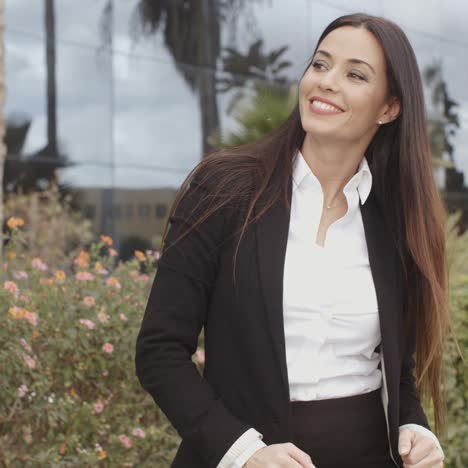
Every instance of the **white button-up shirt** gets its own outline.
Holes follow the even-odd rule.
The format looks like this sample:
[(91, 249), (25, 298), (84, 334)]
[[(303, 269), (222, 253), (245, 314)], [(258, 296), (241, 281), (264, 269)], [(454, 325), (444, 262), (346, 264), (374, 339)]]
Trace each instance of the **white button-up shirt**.
[(283, 304), (287, 362), (291, 401), (342, 397), (366, 393), (382, 387), (382, 374), (378, 367), (381, 355), (374, 351), (381, 341), (377, 300), (370, 268), (359, 203), (365, 203), (371, 188), (372, 176), (365, 158), (361, 160), (358, 170), (342, 189), (349, 205), (346, 214), (328, 226), (324, 248), (314, 242), (323, 208), (323, 194), (320, 182), (310, 169), (300, 152), (294, 164), (290, 224), (286, 252), (283, 285)]
[[(377, 300), (370, 265), (359, 203), (364, 204), (369, 195), (372, 185), (372, 177), (367, 160), (363, 157), (356, 172), (346, 184), (343, 190), (348, 206), (347, 213), (328, 227), (323, 248), (315, 242), (323, 207), (323, 192), (319, 179), (314, 175), (300, 151), (294, 161), (291, 212), (283, 278), (283, 307), (286, 351), (290, 396), (291, 401), (299, 400), (303, 401), (343, 397), (366, 393), (382, 387), (382, 374), (379, 365), (381, 356), (375, 349), (381, 341), (380, 327)], [(234, 443), (218, 465), (218, 468), (241, 468), (254, 452), (267, 445), (261, 440), (264, 435), (253, 429), (249, 429)], [(430, 430), (415, 424), (402, 425), (434, 437), (440, 449), (437, 438)]]

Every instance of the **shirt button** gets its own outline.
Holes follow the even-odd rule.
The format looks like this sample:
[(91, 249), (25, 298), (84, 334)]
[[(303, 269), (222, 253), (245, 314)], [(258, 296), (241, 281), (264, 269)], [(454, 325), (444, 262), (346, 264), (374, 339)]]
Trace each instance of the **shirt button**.
[(323, 320), (328, 320), (331, 318), (332, 314), (332, 309), (331, 304), (324, 304), (320, 313), (321, 316)]

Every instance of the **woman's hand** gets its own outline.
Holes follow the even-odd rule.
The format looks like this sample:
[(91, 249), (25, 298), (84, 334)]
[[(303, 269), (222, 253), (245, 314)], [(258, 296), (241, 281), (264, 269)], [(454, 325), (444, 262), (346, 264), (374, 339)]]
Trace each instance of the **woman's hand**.
[(285, 443), (281, 444), (273, 444), (262, 448), (253, 454), (243, 466), (243, 468), (317, 468), (313, 464), (310, 456), (291, 443)]
[(443, 464), (442, 461), (444, 457), (432, 438), (420, 433), (407, 428), (400, 430), (399, 439), (399, 452), (404, 464), (404, 468), (442, 468)]

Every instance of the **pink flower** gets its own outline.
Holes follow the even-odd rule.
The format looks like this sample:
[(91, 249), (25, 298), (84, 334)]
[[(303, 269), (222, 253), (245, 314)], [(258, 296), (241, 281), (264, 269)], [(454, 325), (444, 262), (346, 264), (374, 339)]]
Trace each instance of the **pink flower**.
[(34, 258), (31, 262), (31, 266), (36, 269), (43, 271), (46, 271), (48, 268), (47, 264), (46, 264), (39, 258)]
[(24, 384), (23, 384), (19, 387), (18, 388), (18, 395), (21, 399), (22, 398), (27, 394), (28, 389), (26, 385)]
[(160, 259), (161, 255), (161, 253), (159, 251), (155, 251), (154, 253), (154, 257), (157, 262)]
[(138, 280), (144, 282), (145, 282), (149, 280), (149, 276), (145, 274), (141, 274), (140, 276), (139, 274)]
[(32, 350), (30, 346), (27, 341), (23, 338), (21, 338), (20, 341), (21, 346), (27, 351), (30, 352), (32, 352)]
[(114, 349), (112, 344), (108, 342), (107, 342), (102, 346), (102, 350), (107, 353), (110, 354), (113, 352), (113, 348)]
[(100, 414), (103, 410), (104, 409), (104, 405), (102, 401), (99, 398), (94, 404), (94, 409), (96, 414)]
[(205, 362), (205, 353), (203, 350), (199, 349), (198, 349), (195, 354), (196, 361), (200, 364), (204, 364)]
[(96, 305), (95, 300), (93, 296), (85, 296), (83, 300), (83, 303), (88, 307), (92, 307)]
[(94, 268), (96, 272), (102, 275), (105, 275), (109, 273), (108, 270), (106, 270), (100, 262), (96, 262), (95, 266)]
[(18, 280), (25, 279), (29, 278), (27, 272), (23, 271), (16, 271), (18, 272), (13, 272), (13, 277)]
[(16, 284), (17, 283), (15, 283), (11, 281), (5, 281), (4, 284), (4, 289), (5, 289), (10, 293), (17, 298), (19, 294), (19, 290)]
[(106, 377), (110, 374), (109, 373), (108, 370), (104, 370), (102, 373), (103, 376)]
[(36, 326), (37, 324), (37, 315), (35, 312), (31, 312), (25, 311), (24, 313), (24, 317), (31, 325)]
[(87, 327), (89, 330), (93, 330), (94, 329), (96, 325), (91, 320), (87, 319), (80, 319), (80, 323)]
[(128, 321), (128, 319), (126, 315), (122, 313), (119, 314), (119, 319), (126, 322)]
[(36, 363), (35, 359), (31, 357), (28, 355), (23, 355), (24, 359), (24, 360), (26, 364), (30, 369), (34, 369), (36, 367)]
[(108, 322), (109, 318), (109, 315), (106, 313), (102, 311), (101, 311), (97, 313), (97, 315), (99, 322), (103, 323)]
[(138, 427), (139, 428), (134, 428), (132, 432), (133, 435), (141, 438), (145, 438), (146, 434), (144, 430)]
[(80, 281), (89, 281), (94, 280), (95, 276), (95, 275), (89, 272), (83, 271), (81, 271), (76, 274), (76, 279)]
[(118, 436), (119, 441), (128, 449), (131, 448), (132, 444), (131, 439), (125, 435), (123, 434), (122, 434)]

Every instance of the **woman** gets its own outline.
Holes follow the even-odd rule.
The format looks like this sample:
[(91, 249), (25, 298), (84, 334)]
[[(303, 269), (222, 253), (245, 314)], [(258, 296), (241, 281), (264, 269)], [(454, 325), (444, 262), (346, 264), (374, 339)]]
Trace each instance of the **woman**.
[[(440, 388), (443, 343), (448, 325), (447, 284), (444, 232), (446, 213), (433, 177), (421, 81), (414, 53), (404, 33), (396, 24), (379, 17), (357, 14), (338, 18), (325, 29), (299, 85), (298, 105), (282, 126), (258, 142), (210, 155), (193, 170), (184, 182), (171, 211), (169, 228), (136, 346), (137, 377), (183, 438), (172, 467), (379, 467), (441, 468), (444, 453), (423, 412), (418, 392), (432, 399), (437, 431), (445, 426), (444, 399)], [(202, 378), (191, 359), (204, 326), (206, 361)], [(416, 388), (413, 367), (419, 380)]]

